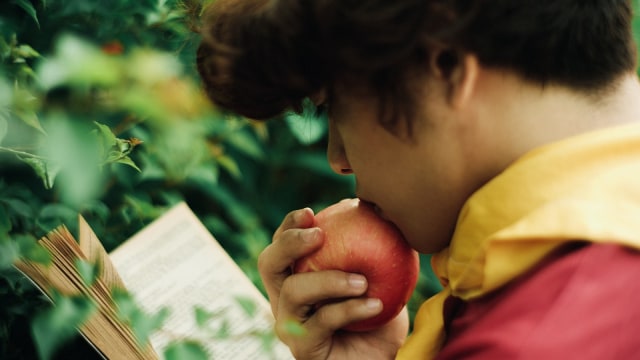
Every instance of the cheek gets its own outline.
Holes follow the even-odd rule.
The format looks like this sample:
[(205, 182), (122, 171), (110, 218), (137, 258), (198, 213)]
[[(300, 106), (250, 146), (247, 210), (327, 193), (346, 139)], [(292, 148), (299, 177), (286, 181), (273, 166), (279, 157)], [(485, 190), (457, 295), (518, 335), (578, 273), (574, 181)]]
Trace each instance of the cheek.
[(379, 204), (387, 217), (399, 227), (413, 248), (424, 253), (433, 253), (439, 251), (449, 243), (459, 210), (463, 201), (460, 166), (454, 157), (445, 154), (453, 154), (450, 143), (430, 139), (419, 146), (413, 146), (390, 134), (383, 134), (370, 128), (358, 129), (344, 126), (340, 129), (344, 143), (344, 149), (356, 177), (359, 195)]

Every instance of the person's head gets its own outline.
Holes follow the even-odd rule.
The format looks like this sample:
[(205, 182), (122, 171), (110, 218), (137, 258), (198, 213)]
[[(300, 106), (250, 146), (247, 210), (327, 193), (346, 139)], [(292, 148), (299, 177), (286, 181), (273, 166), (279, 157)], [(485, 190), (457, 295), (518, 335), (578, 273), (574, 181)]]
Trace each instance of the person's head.
[[(379, 205), (385, 215), (397, 224), (414, 247), (428, 253), (443, 247), (454, 226), (457, 213), (468, 196), (503, 168), (505, 159), (484, 160), (470, 148), (479, 135), (471, 135), (480, 120), (497, 115), (475, 101), (462, 112), (448, 110), (470, 102), (470, 94), (481, 93), (478, 82), (508, 84), (514, 79), (541, 89), (559, 87), (587, 96), (604, 93), (624, 74), (635, 69), (635, 49), (630, 29), (632, 14), (629, 0), (411, 0), (399, 1), (377, 0), (216, 0), (203, 17), (202, 42), (198, 51), (198, 69), (209, 97), (221, 107), (252, 118), (268, 119), (291, 109), (300, 109), (303, 99), (308, 98), (328, 103), (330, 120), (329, 159), (336, 172), (355, 173), (358, 186), (358, 195)], [(474, 126), (448, 120), (455, 115)], [(493, 93), (485, 84), (484, 93)]]

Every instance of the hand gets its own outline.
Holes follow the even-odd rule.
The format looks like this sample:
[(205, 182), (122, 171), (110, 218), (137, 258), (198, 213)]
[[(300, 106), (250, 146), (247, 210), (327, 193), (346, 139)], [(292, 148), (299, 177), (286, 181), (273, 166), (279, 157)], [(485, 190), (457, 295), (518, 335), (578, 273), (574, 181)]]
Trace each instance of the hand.
[[(287, 344), (297, 359), (312, 360), (339, 359), (392, 359), (405, 339), (408, 331), (409, 322), (406, 308), (393, 320), (381, 328), (368, 332), (347, 332), (340, 329), (349, 323), (374, 316), (382, 310), (382, 303), (377, 299), (369, 299), (362, 297), (367, 287), (366, 279), (362, 275), (333, 270), (294, 274), (291, 271), (292, 264), (299, 258), (311, 253), (322, 245), (324, 237), (321, 229), (313, 227), (314, 217), (313, 211), (307, 208), (289, 213), (274, 234), (273, 241), (260, 255), (258, 265), (261, 276), (270, 300), (272, 311), (276, 320), (276, 331), (281, 340)], [(297, 324), (302, 331), (293, 332), (289, 330), (292, 323)]]

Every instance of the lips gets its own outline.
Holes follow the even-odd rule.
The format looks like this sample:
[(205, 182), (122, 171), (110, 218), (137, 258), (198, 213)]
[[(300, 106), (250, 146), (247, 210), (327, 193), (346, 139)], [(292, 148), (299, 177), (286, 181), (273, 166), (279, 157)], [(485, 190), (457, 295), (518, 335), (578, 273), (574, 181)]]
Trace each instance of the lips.
[(360, 201), (365, 203), (373, 208), (373, 209), (377, 215), (385, 220), (389, 221), (389, 220), (384, 214), (383, 210), (375, 203), (366, 199), (359, 197)]
[(383, 218), (385, 218), (382, 210), (377, 204), (373, 204), (374, 211), (375, 211), (377, 215)]

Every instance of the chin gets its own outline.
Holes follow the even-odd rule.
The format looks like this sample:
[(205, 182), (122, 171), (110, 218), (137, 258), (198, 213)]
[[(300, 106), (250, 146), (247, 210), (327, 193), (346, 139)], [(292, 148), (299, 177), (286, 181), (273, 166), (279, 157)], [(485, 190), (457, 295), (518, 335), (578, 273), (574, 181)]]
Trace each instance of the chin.
[(447, 248), (450, 244), (453, 233), (452, 231), (444, 236), (441, 235), (439, 236), (433, 233), (429, 234), (424, 233), (417, 235), (415, 233), (413, 237), (411, 234), (405, 236), (405, 238), (412, 248), (419, 252), (423, 254), (434, 254), (438, 253)]

